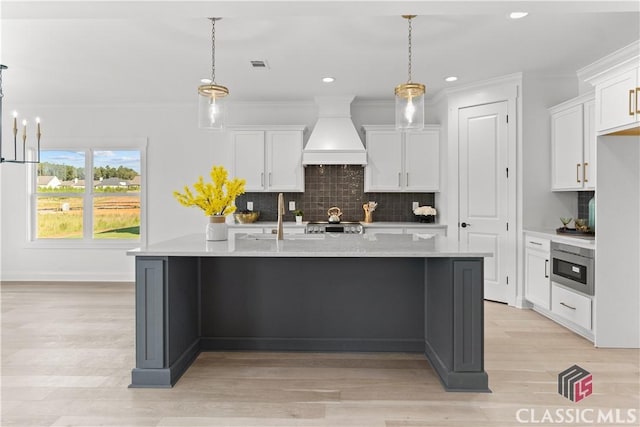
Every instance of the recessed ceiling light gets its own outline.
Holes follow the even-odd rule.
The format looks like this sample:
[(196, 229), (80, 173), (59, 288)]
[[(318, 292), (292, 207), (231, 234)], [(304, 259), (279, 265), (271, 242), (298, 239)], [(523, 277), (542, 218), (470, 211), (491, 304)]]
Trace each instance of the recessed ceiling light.
[(457, 81), (458, 78), (455, 76), (448, 76), (450, 77), (446, 77), (445, 80), (447, 82), (452, 82)]
[(201, 83), (205, 84), (209, 84), (212, 83), (212, 80), (208, 78), (204, 78), (200, 79)]
[(335, 78), (331, 77), (323, 77), (322, 80), (324, 83), (331, 83), (335, 81)]
[(528, 12), (513, 12), (508, 16), (512, 19), (520, 19), (526, 17), (528, 14)]

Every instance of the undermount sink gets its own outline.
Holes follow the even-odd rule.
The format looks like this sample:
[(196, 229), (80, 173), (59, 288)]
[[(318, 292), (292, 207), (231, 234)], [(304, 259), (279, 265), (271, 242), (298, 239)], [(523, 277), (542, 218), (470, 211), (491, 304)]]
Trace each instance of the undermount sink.
[[(290, 234), (284, 233), (284, 240), (322, 240), (326, 237), (321, 234)], [(277, 240), (277, 234), (259, 233), (252, 233), (250, 234), (242, 235), (238, 236), (239, 239), (252, 240)]]

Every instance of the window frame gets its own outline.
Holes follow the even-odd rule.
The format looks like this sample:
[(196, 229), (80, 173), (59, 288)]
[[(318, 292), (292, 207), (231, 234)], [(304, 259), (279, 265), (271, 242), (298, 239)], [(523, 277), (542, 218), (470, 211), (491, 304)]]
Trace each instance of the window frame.
[(113, 248), (129, 249), (147, 245), (147, 181), (146, 162), (147, 138), (119, 138), (115, 139), (101, 138), (72, 138), (58, 141), (47, 141), (47, 146), (41, 151), (72, 151), (85, 153), (85, 181), (92, 181), (94, 153), (102, 151), (138, 151), (140, 155), (140, 179), (141, 183), (139, 192), (140, 202), (140, 235), (138, 239), (95, 239), (93, 230), (94, 212), (93, 201), (97, 198), (109, 196), (124, 197), (132, 195), (124, 193), (106, 193), (96, 192), (93, 184), (88, 192), (86, 185), (84, 193), (50, 193), (62, 197), (81, 197), (83, 202), (83, 238), (37, 238), (37, 211), (39, 195), (37, 185), (37, 164), (30, 164), (27, 173), (29, 195), (28, 200), (29, 226), (27, 232), (27, 246), (37, 248), (94, 248), (98, 249)]

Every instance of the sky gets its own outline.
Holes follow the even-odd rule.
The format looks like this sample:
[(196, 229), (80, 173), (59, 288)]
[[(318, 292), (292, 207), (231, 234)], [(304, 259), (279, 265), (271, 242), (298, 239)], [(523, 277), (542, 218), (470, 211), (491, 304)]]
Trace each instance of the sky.
[[(114, 168), (121, 166), (130, 168), (140, 173), (140, 151), (94, 151), (94, 167), (107, 166)], [(76, 167), (85, 167), (85, 156), (83, 151), (71, 151), (41, 150), (41, 162), (70, 165)]]

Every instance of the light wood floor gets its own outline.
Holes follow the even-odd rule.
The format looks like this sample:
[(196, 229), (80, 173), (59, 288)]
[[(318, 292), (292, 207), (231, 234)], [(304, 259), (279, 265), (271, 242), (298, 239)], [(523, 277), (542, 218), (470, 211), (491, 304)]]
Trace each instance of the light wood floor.
[[(612, 349), (595, 349), (591, 343), (533, 312), (487, 302), (485, 326), (485, 364), (493, 394), (445, 393), (423, 355), (418, 354), (270, 353), (203, 353), (173, 389), (128, 389), (130, 370), (134, 365), (134, 295), (132, 283), (24, 283), (1, 283), (2, 311), (2, 413), (1, 426), (331, 426), (395, 427), (404, 426), (518, 426), (517, 410), (532, 408), (538, 418), (547, 409), (565, 408), (640, 409), (640, 366), (638, 350)], [(557, 373), (576, 363), (593, 374), (594, 394), (575, 404), (557, 393)]]

